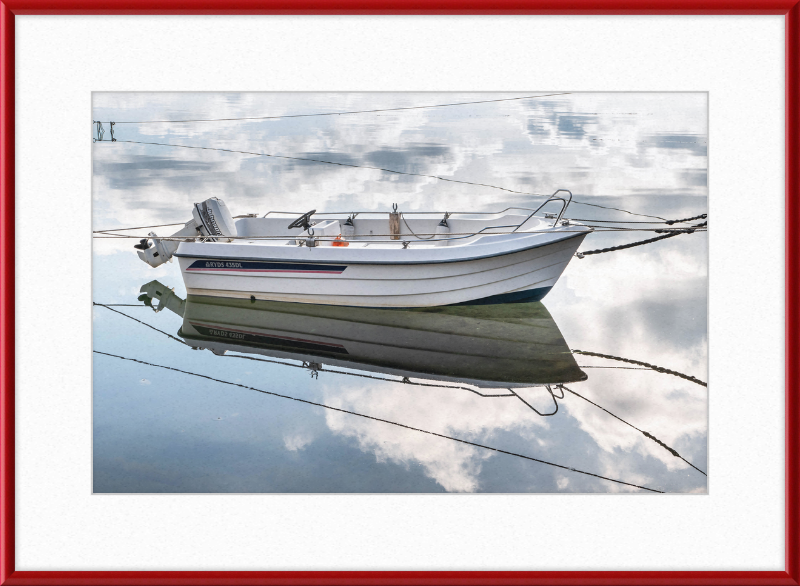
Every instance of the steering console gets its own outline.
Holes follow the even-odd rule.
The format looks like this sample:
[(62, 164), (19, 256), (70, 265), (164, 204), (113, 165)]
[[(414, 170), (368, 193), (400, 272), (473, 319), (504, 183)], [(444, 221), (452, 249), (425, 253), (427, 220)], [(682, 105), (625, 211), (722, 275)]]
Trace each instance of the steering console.
[(312, 210), (302, 215), (291, 223), (288, 227), (288, 229), (298, 228), (302, 228), (307, 231), (311, 225), (310, 222), (310, 218), (317, 210)]

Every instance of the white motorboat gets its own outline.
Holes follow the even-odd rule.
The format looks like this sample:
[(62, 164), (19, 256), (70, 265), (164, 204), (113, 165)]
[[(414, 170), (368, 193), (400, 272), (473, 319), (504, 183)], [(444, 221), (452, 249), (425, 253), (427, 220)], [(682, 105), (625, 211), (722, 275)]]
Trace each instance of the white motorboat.
[[(300, 217), (288, 212), (271, 212), (262, 217), (232, 217), (223, 201), (213, 198), (194, 206), (193, 219), (171, 237), (162, 238), (153, 233), (136, 245), (140, 258), (155, 267), (177, 256), (188, 294), (197, 295), (330, 305), (389, 308), (498, 303), (541, 300), (552, 288), (591, 228), (561, 218), (573, 195), (561, 189), (536, 209), (510, 208), (498, 213), (405, 213), (395, 210), (390, 213), (304, 213)], [(560, 213), (536, 215), (550, 202), (561, 202)]]
[(466, 384), (482, 389), (513, 389), (517, 392), (532, 387), (583, 381), (588, 377), (580, 368), (551, 315), (541, 303), (402, 309), (356, 308), (195, 296), (182, 300), (158, 280), (142, 285), (140, 299), (158, 311), (168, 309), (183, 319), (178, 335), (194, 348), (207, 349), (218, 355), (236, 352), (300, 361), (315, 371), (325, 365), (414, 379)]

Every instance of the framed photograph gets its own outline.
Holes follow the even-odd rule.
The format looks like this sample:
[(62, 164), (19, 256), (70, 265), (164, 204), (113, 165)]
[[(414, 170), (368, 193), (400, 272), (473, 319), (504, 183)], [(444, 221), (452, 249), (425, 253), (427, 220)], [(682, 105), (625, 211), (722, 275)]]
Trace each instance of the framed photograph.
[(3, 3), (2, 122), (2, 584), (550, 583), (798, 583), (797, 373), (798, 125), (798, 5), (625, 4), (431, 5), (32, 5)]

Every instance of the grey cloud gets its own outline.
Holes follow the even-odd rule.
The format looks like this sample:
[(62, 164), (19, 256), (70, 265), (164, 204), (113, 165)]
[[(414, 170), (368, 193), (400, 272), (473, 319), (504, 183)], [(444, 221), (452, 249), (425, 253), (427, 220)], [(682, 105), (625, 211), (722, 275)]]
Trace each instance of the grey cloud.
[(598, 120), (597, 116), (577, 115), (557, 115), (557, 124), (559, 133), (572, 138), (581, 138), (587, 134), (585, 127), (591, 124), (596, 124)]
[(545, 136), (549, 136), (549, 129), (547, 125), (539, 121), (532, 118), (528, 122), (527, 126), (527, 130), (530, 135), (540, 137)]
[(539, 103), (537, 110), (529, 115), (527, 125), (527, 131), (531, 136), (546, 137), (555, 134), (555, 139), (564, 138), (580, 139), (588, 135), (586, 127), (599, 122), (599, 118), (595, 115), (573, 113), (553, 110), (555, 103)]
[(681, 176), (689, 186), (706, 187), (707, 185), (707, 177), (708, 173), (706, 169), (691, 169), (681, 173)]
[(371, 165), (393, 170), (408, 172), (422, 172), (427, 168), (427, 164), (433, 159), (440, 161), (448, 160), (451, 150), (449, 146), (430, 143), (412, 143), (402, 148), (387, 148), (371, 151), (365, 154), (365, 161)]
[(665, 133), (647, 136), (642, 142), (642, 145), (664, 149), (685, 150), (696, 156), (707, 156), (707, 146), (706, 142), (700, 135), (688, 134), (675, 134)]
[(209, 178), (220, 174), (221, 163), (205, 161), (193, 161), (164, 157), (158, 157), (142, 155), (135, 155), (125, 162), (118, 162), (96, 161), (93, 167), (93, 176), (98, 177), (103, 177), (107, 179), (111, 188), (121, 190), (129, 190), (141, 187), (150, 187), (159, 183), (174, 187), (182, 187), (189, 189), (209, 182)]

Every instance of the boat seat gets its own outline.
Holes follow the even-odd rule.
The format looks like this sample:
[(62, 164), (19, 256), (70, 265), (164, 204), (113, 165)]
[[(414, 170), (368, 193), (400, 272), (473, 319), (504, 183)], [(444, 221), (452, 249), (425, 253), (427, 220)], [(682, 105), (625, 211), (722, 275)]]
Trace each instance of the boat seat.
[(318, 246), (331, 246), (332, 242), (331, 240), (341, 234), (341, 229), (339, 220), (324, 220), (313, 226), (314, 236), (326, 238), (328, 240), (316, 242)]

